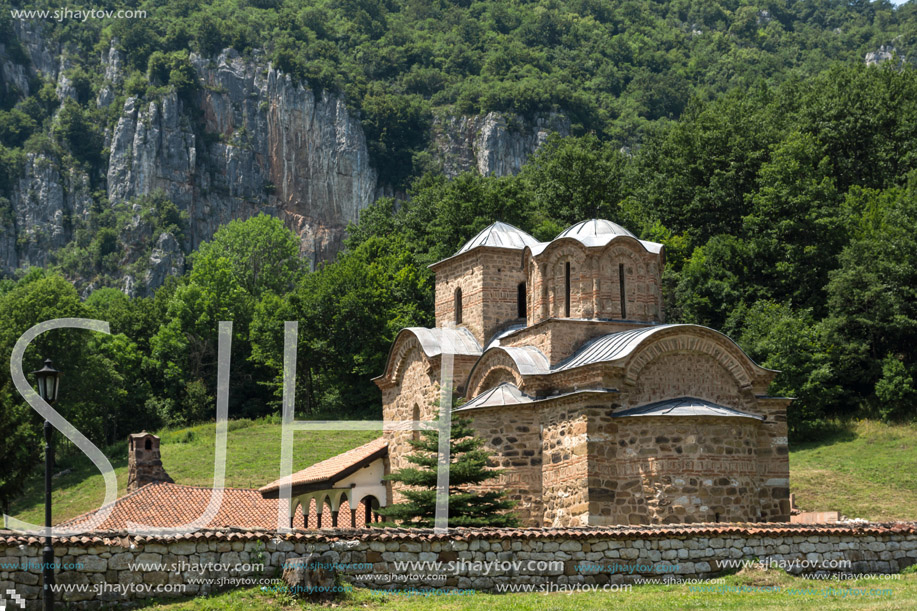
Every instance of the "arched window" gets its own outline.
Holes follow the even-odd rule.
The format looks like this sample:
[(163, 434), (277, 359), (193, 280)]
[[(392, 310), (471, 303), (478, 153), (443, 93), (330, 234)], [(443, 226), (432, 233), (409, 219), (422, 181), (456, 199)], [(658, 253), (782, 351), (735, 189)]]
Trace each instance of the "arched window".
[(620, 303), (621, 319), (627, 319), (626, 306), (625, 277), (624, 264), (619, 264), (619, 283)]
[(455, 320), (455, 324), (462, 324), (462, 288), (456, 288), (454, 295), (454, 304)]
[(145, 441), (145, 449), (147, 450), (151, 450), (152, 448), (152, 443), (150, 438), (147, 438)]
[(571, 307), (570, 303), (571, 299), (571, 267), (570, 262), (566, 262), (565, 267), (565, 317), (570, 317), (571, 313)]
[(524, 282), (518, 284), (517, 291), (517, 317), (526, 319), (527, 313), (526, 283)]

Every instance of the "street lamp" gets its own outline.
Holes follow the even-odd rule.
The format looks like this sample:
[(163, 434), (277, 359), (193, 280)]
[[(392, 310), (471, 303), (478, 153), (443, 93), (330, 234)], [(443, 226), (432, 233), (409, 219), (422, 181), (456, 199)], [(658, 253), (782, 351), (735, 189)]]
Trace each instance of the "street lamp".
[[(46, 530), (45, 543), (42, 554), (43, 558), (43, 598), (45, 611), (54, 611), (54, 595), (51, 587), (54, 583), (54, 553), (51, 536), (52, 514), (51, 484), (53, 465), (53, 456), (51, 446), (52, 428), (50, 422), (46, 420), (44, 424), (45, 456), (45, 526)], [(43, 368), (33, 372), (37, 379), (39, 396), (50, 405), (57, 401), (61, 372), (53, 368), (51, 359), (46, 359)]]

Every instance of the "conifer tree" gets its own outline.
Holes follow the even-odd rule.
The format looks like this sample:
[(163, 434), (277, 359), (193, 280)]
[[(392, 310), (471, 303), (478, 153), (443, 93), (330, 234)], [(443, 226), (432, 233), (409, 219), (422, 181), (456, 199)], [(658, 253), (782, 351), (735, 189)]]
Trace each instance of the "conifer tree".
[[(449, 511), (449, 526), (478, 527), (487, 526), (514, 527), (520, 524), (515, 515), (506, 512), (516, 504), (507, 498), (504, 491), (476, 491), (469, 488), (499, 476), (503, 470), (487, 468), (487, 460), (492, 454), (483, 448), (484, 441), (474, 436), (470, 420), (466, 418), (452, 419), (450, 442)], [(408, 441), (414, 451), (405, 459), (418, 467), (406, 467), (386, 476), (387, 480), (398, 482), (410, 487), (401, 491), (406, 501), (381, 508), (378, 512), (388, 520), (376, 526), (393, 526), (430, 528), (434, 527), (438, 469), (438, 430), (425, 430), (420, 432), (420, 438)]]

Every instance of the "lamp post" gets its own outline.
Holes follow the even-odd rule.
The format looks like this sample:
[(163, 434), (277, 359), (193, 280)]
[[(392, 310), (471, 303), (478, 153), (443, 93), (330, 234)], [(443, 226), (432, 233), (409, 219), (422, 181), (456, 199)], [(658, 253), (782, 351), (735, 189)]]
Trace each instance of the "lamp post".
[[(52, 511), (51, 484), (53, 465), (53, 458), (51, 441), (52, 435), (52, 428), (50, 422), (46, 420), (44, 424), (45, 456), (45, 526), (46, 530), (45, 543), (42, 553), (43, 561), (43, 598), (45, 611), (54, 611), (54, 594), (51, 587), (54, 583), (54, 553), (51, 534), (52, 520)], [(61, 372), (53, 368), (51, 359), (46, 359), (43, 368), (34, 372), (38, 383), (38, 392), (41, 398), (49, 404), (55, 403), (57, 399)]]

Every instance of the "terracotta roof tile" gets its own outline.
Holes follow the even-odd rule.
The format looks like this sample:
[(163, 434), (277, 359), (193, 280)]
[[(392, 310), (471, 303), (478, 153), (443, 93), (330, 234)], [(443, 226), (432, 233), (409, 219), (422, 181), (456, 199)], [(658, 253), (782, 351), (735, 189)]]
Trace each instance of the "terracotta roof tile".
[[(386, 455), (388, 445), (384, 438), (380, 437), (363, 445), (313, 465), (307, 468), (292, 474), (289, 480), (292, 486), (298, 486), (328, 482), (330, 486), (338, 476), (342, 475), (347, 470), (363, 462)], [(287, 478), (281, 478), (260, 488), (259, 492), (263, 494), (276, 493)]]
[[(149, 484), (114, 501), (114, 509), (107, 519), (94, 530), (99, 531), (115, 531), (128, 529), (128, 522), (159, 528), (169, 528), (188, 523), (202, 515), (210, 501), (212, 490), (206, 487), (189, 486), (163, 482)], [(277, 521), (277, 500), (265, 499), (255, 489), (225, 488), (219, 511), (208, 527), (213, 528), (229, 527), (275, 529)], [(59, 527), (75, 527), (84, 523), (99, 510), (95, 510), (61, 523)], [(302, 524), (302, 512), (298, 511), (295, 523)]]
[[(210, 488), (161, 482), (145, 486), (116, 500), (112, 514), (92, 532), (126, 531), (129, 522), (157, 528), (174, 528), (190, 522), (201, 515), (209, 503), (211, 492)], [(276, 529), (277, 517), (277, 499), (266, 499), (255, 489), (225, 488), (220, 508), (214, 519), (206, 528), (213, 529), (252, 529), (272, 531)], [(364, 527), (365, 510), (359, 508), (354, 516), (356, 524), (352, 524), (349, 511), (340, 511), (338, 523), (340, 527)], [(76, 517), (59, 524), (61, 528), (78, 527), (95, 514), (97, 510)], [(309, 508), (307, 528), (319, 528), (317, 508), (314, 502)], [(303, 507), (299, 505), (294, 516), (294, 526), (303, 528)], [(330, 507), (323, 511), (322, 521), (325, 528), (331, 525)]]

